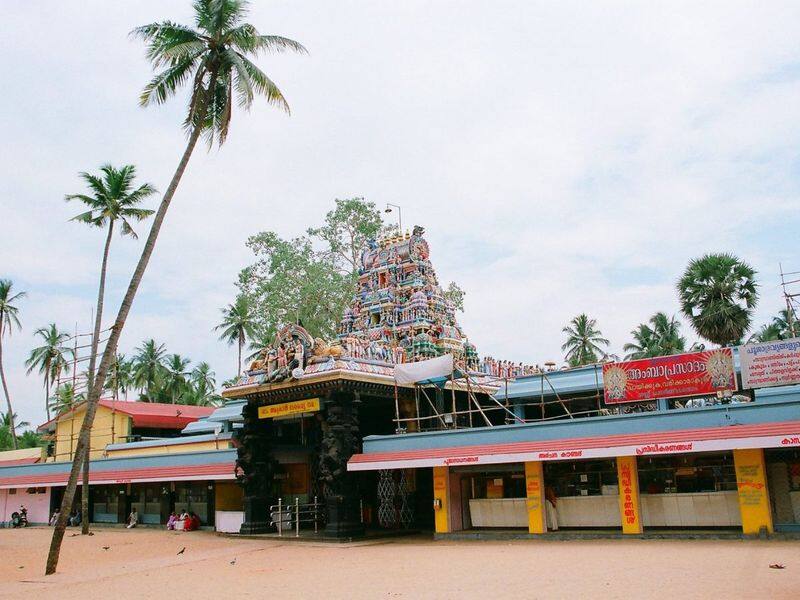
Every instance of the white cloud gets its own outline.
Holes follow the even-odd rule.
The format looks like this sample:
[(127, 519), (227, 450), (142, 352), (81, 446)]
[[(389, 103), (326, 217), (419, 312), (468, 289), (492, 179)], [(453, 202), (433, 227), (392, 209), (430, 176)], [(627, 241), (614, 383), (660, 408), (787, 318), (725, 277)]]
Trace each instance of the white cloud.
[[(425, 224), (441, 280), (456, 280), (468, 291), (464, 328), (483, 353), (533, 362), (560, 358), (561, 328), (576, 312), (590, 312), (619, 353), (632, 328), (657, 310), (677, 312), (674, 284), (689, 258), (708, 251), (734, 251), (762, 273), (761, 322), (780, 307), (776, 265), (798, 260), (793, 246), (778, 236), (798, 229), (798, 176), (795, 153), (800, 133), (800, 74), (796, 43), (800, 9), (796, 3), (643, 3), (411, 1), (400, 4), (355, 2), (257, 3), (250, 18), (263, 31), (293, 36), (309, 46), (310, 56), (268, 56), (259, 61), (286, 93), (294, 112), (290, 118), (262, 105), (234, 118), (230, 140), (221, 151), (195, 152), (169, 215), (121, 345), (128, 352), (146, 336), (167, 343), (169, 350), (211, 362), (221, 380), (231, 375), (236, 357), (211, 331), (221, 307), (232, 299), (236, 274), (249, 258), (244, 240), (258, 230), (273, 229), (285, 236), (296, 235), (323, 216), (335, 198), (356, 195), (402, 205), (404, 225)], [(96, 169), (103, 161), (136, 163), (142, 179), (165, 189), (185, 142), (180, 126), (183, 98), (147, 111), (137, 107), (138, 92), (150, 76), (141, 45), (125, 36), (134, 26), (162, 18), (189, 21), (189, 1), (149, 1), (120, 8), (111, 2), (86, 2), (81, 12), (64, 5), (7, 7), (8, 34), (3, 41), (8, 86), (0, 102), (9, 157), (0, 166), (0, 276), (11, 277), (31, 294), (22, 309), (27, 333), (11, 339), (6, 357), (19, 412), (29, 420), (42, 420), (40, 384), (19, 368), (31, 344), (30, 329), (53, 320), (70, 329), (78, 317), (86, 324), (95, 292), (100, 234), (65, 221), (77, 211), (60, 198), (81, 188), (76, 172)], [(115, 238), (107, 315), (115, 309), (142, 243)]]

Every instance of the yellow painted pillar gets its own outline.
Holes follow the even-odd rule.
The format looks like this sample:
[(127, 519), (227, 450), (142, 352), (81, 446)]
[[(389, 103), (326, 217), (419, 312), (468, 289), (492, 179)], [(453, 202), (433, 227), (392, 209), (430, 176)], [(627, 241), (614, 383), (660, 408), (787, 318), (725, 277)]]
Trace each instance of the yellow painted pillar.
[(762, 449), (741, 449), (733, 451), (737, 483), (739, 504), (743, 530), (743, 534), (758, 534), (763, 527), (769, 532), (773, 532), (773, 525), (769, 495), (765, 472), (764, 455)]
[(643, 530), (641, 514), (637, 461), (635, 456), (616, 457), (618, 475), (619, 501), (620, 512), (623, 534), (641, 534)]
[(530, 461), (525, 463), (527, 506), (529, 526), (529, 533), (536, 534), (541, 534), (546, 533), (545, 501), (544, 488), (543, 465), (542, 461)]
[(446, 533), (450, 532), (450, 508), (449, 471), (449, 467), (433, 467), (433, 489), (435, 516), (435, 533)]

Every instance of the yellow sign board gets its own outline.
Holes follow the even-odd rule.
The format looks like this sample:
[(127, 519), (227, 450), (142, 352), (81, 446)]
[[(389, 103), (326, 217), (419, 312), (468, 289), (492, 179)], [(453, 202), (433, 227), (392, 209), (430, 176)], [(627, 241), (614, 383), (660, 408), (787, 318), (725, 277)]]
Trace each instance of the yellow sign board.
[(258, 418), (263, 419), (281, 417), (297, 414), (320, 411), (320, 398), (311, 398), (292, 402), (262, 406), (258, 410)]

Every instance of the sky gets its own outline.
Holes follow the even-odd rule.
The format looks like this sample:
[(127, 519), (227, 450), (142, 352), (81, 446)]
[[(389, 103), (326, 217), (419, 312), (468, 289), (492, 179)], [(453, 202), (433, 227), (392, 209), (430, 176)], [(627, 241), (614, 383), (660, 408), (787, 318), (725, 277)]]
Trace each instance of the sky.
[[(281, 88), (292, 109), (291, 117), (258, 101), (250, 112), (235, 111), (228, 142), (220, 149), (197, 148), (174, 200), (119, 346), (128, 355), (145, 339), (153, 338), (175, 353), (211, 363), (220, 382), (236, 374), (236, 351), (216, 338), (220, 309), (234, 299), (236, 273), (253, 258), (245, 245), (248, 236), (267, 229), (289, 238), (320, 222), (337, 198), (361, 196), (379, 205), (400, 204), (404, 227), (424, 225), (440, 282), (457, 281), (468, 294), (460, 323), (481, 354), (530, 363), (562, 360), (563, 326), (577, 313), (588, 312), (611, 343), (610, 352), (620, 354), (634, 327), (657, 311), (678, 313), (675, 284), (689, 260), (708, 252), (732, 252), (757, 269), (761, 297), (755, 320), (758, 326), (783, 307), (778, 269), (800, 271), (800, 161), (800, 5), (796, 2), (697, 2), (371, 1), (261, 1), (253, 2), (248, 20), (263, 33), (285, 35), (306, 45), (309, 55), (265, 55), (256, 61)], [(137, 95), (152, 75), (141, 42), (127, 36), (133, 27), (164, 19), (192, 23), (189, 0), (149, 0), (60, 2), (7, 0), (0, 39), (5, 85), (0, 100), (3, 158), (0, 162), (0, 275), (28, 294), (19, 304), (23, 329), (4, 340), (4, 361), (16, 413), (36, 425), (44, 421), (43, 380), (23, 367), (37, 328), (55, 321), (62, 329), (90, 331), (103, 233), (68, 221), (80, 208), (64, 202), (63, 195), (85, 191), (77, 173), (96, 170), (104, 163), (137, 165), (139, 180), (165, 190), (184, 146), (185, 94), (160, 107), (139, 108)], [(140, 224), (140, 242), (116, 236), (111, 247), (106, 322), (112, 321), (148, 228)], [(697, 338), (684, 322), (690, 342)]]

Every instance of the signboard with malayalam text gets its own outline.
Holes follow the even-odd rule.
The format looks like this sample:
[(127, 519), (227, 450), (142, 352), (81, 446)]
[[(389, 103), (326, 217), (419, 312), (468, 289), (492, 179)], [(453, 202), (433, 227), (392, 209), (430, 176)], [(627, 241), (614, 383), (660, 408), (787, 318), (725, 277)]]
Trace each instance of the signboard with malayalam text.
[(320, 411), (320, 398), (312, 398), (291, 402), (262, 406), (258, 408), (258, 415), (259, 419), (263, 419), (283, 417), (292, 415)]
[(604, 396), (606, 404), (615, 404), (669, 398), (714, 394), (721, 391), (734, 391), (738, 389), (734, 368), (732, 351), (729, 347), (716, 350), (659, 357), (607, 364), (603, 365)]
[(744, 388), (757, 388), (796, 384), (800, 383), (800, 337), (791, 339), (744, 345), (739, 348), (741, 366), (742, 384)]

